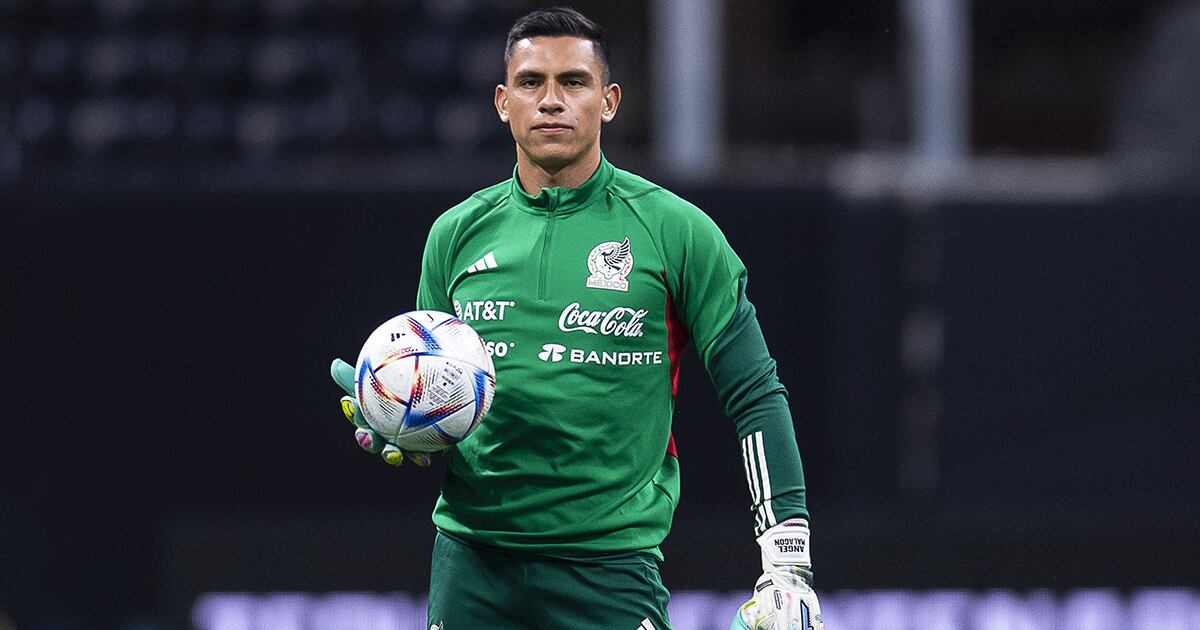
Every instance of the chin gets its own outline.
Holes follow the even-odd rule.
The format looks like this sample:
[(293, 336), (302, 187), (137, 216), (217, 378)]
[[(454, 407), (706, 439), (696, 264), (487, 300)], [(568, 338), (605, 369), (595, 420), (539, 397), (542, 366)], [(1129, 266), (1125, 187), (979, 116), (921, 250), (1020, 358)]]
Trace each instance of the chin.
[(581, 151), (573, 147), (541, 147), (535, 150), (525, 150), (525, 152), (534, 163), (545, 168), (552, 169), (564, 167), (578, 160), (584, 155), (585, 151)]

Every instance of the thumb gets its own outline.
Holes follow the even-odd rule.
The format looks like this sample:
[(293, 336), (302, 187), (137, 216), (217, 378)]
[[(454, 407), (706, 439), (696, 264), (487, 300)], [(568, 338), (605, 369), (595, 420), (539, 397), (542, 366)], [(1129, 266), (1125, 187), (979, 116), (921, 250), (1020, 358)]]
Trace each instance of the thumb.
[(339, 358), (335, 358), (330, 367), (331, 377), (348, 396), (355, 396), (355, 391), (354, 383), (355, 371), (354, 367)]

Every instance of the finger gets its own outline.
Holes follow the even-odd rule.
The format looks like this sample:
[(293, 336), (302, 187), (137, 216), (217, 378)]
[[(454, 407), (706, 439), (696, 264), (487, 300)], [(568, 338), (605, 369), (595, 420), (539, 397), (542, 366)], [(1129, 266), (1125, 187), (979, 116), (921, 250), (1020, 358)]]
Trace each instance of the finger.
[(353, 423), (355, 418), (358, 414), (357, 406), (353, 398), (349, 396), (343, 396), (340, 400), (341, 407), (343, 414), (347, 420)]
[(330, 372), (333, 379), (346, 394), (353, 396), (355, 393), (354, 381), (355, 373), (354, 367), (339, 358), (335, 358), (331, 364), (330, 368)]
[(400, 466), (405, 459), (404, 452), (392, 444), (388, 444), (382, 448), (381, 454), (385, 462), (392, 466)]
[(384, 459), (389, 465), (398, 466), (407, 461), (421, 467), (428, 467), (432, 460), (431, 456), (427, 453), (403, 450), (388, 442), (381, 450), (381, 454)]
[(406, 451), (406, 457), (414, 464), (421, 467), (428, 467), (431, 463), (432, 459), (430, 454), (420, 452)]
[(385, 448), (385, 441), (377, 433), (370, 429), (366, 428), (358, 428), (355, 432), (355, 438), (360, 447), (369, 452), (374, 453), (379, 453)]
[(798, 628), (820, 630), (824, 627), (821, 615), (820, 606), (815, 594), (811, 590), (799, 591), (784, 590), (780, 592), (785, 605), (777, 613), (776, 619), (778, 625), (783, 620), (782, 628)]
[(350, 396), (343, 396), (340, 400), (342, 412), (345, 418), (359, 428), (371, 428), (365, 420), (360, 411), (354, 398)]
[(799, 577), (803, 584), (811, 589), (814, 583), (814, 574), (811, 569), (812, 568), (801, 566), (792, 567), (792, 572)]
[(752, 598), (741, 606), (736, 613), (733, 621), (730, 626), (730, 630), (772, 630), (773, 626), (773, 621), (766, 616), (761, 610), (756, 599)]

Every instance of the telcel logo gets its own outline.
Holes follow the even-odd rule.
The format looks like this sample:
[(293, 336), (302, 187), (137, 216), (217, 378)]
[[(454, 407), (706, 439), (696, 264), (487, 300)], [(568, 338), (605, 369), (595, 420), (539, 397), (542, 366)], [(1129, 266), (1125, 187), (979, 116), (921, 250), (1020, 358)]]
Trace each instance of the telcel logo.
[(560, 362), (563, 358), (563, 354), (566, 350), (566, 346), (551, 343), (542, 345), (542, 350), (537, 357), (543, 361), (552, 362)]

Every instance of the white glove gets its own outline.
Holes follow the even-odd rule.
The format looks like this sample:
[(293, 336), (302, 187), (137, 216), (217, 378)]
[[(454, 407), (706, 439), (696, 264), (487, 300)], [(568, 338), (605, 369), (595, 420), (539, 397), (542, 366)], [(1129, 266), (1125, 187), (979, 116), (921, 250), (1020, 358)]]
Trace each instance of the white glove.
[(740, 608), (731, 625), (731, 630), (824, 630), (819, 601), (811, 586), (812, 580), (808, 523), (802, 519), (791, 519), (769, 529), (757, 539), (762, 550), (763, 573), (756, 583), (752, 597)]

